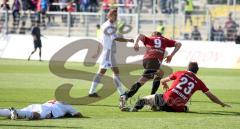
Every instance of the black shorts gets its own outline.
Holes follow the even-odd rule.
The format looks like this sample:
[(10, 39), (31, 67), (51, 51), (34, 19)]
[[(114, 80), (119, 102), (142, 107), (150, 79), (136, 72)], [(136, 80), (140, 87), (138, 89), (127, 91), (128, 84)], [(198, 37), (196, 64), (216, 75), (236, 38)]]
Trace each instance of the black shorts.
[(158, 70), (160, 69), (161, 63), (158, 59), (144, 59), (143, 61), (143, 65), (144, 69), (145, 69), (143, 74), (142, 76), (147, 78), (152, 79), (157, 71)]
[[(157, 111), (163, 111), (172, 112), (176, 112), (169, 106), (168, 105), (164, 100), (163, 98), (163, 94), (155, 94), (155, 103), (156, 107), (152, 107), (152, 110)], [(186, 105), (184, 108), (184, 112), (188, 112), (188, 108)]]
[(172, 111), (171, 107), (168, 106), (166, 102), (165, 102), (163, 98), (163, 94), (155, 94), (155, 103), (156, 107), (152, 107), (152, 110), (158, 111), (162, 111), (173, 112), (173, 109)]
[(36, 39), (34, 42), (34, 49), (41, 48), (42, 46), (41, 40), (37, 41)]

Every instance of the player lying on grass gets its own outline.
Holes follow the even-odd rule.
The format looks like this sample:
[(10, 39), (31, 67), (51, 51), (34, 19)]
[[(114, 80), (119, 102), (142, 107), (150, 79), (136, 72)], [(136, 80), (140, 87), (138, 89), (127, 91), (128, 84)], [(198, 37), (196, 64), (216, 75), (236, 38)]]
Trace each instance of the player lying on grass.
[(64, 102), (53, 100), (49, 100), (48, 102), (41, 104), (33, 104), (21, 109), (19, 109), (17, 110), (12, 107), (8, 109), (0, 109), (0, 116), (11, 118), (12, 120), (19, 119), (28, 119), (32, 120), (41, 119), (51, 119), (58, 118), (66, 116), (73, 117), (82, 117), (82, 114), (74, 109), (73, 108), (71, 105), (67, 104)]
[[(197, 72), (199, 68), (198, 69), (198, 64), (195, 62), (190, 62), (186, 71), (178, 71), (163, 79), (162, 79), (161, 83), (163, 86), (163, 88), (167, 90), (164, 94), (157, 94), (146, 96), (138, 100), (133, 108), (129, 108), (127, 107), (122, 109), (122, 111), (128, 111), (132, 112), (133, 111), (137, 111), (141, 109), (146, 105), (148, 105), (155, 111), (161, 111), (180, 112), (186, 112), (188, 111), (188, 107), (186, 105), (189, 100), (191, 97), (195, 92), (195, 91), (200, 90), (213, 102), (222, 106), (223, 107), (230, 107), (230, 105), (224, 103), (214, 95), (210, 92), (210, 91), (205, 85), (196, 75)], [(166, 83), (170, 81), (173, 80), (173, 82), (170, 88), (168, 90), (168, 84)]]

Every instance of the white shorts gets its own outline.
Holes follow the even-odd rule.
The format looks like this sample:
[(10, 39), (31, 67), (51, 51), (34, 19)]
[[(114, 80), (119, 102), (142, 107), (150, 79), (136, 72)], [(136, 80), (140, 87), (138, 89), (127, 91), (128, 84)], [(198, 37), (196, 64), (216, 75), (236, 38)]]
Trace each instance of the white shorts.
[(109, 50), (110, 51), (104, 51), (101, 55), (100, 68), (103, 69), (107, 69), (112, 67), (116, 67), (117, 65), (116, 60), (115, 53), (113, 53)]

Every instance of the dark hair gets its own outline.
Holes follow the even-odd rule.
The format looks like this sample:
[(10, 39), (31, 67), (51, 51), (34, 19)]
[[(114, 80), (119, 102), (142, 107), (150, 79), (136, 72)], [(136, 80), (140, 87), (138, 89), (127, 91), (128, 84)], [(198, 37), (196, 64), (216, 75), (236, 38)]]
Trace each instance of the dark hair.
[(117, 15), (117, 9), (112, 9), (108, 12), (107, 17), (108, 18), (109, 18), (114, 14), (116, 13)]
[(197, 62), (190, 62), (188, 66), (188, 70), (196, 74), (197, 73), (199, 69), (198, 64)]
[(98, 24), (95, 26), (98, 28), (100, 28), (100, 25)]
[(163, 35), (159, 32), (155, 31), (150, 35), (153, 36), (157, 36), (155, 37), (160, 36)]

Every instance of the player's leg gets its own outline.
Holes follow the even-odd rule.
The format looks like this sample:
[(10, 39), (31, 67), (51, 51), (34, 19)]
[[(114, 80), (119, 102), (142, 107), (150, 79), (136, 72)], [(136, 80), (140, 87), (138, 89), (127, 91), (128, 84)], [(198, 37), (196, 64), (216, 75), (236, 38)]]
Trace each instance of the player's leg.
[(119, 108), (121, 108), (125, 107), (126, 103), (126, 97), (124, 87), (122, 85), (119, 75), (119, 71), (118, 67), (112, 67), (112, 71), (114, 72), (113, 76), (113, 80), (118, 92), (119, 92), (120, 96), (120, 99)]
[(125, 93), (126, 97), (129, 98), (135, 95), (141, 86), (145, 84), (145, 83), (150, 79), (144, 76), (141, 76), (137, 82), (131, 86), (130, 90)]
[(34, 54), (36, 51), (37, 47), (34, 47), (34, 49), (31, 53), (28, 58), (28, 62), (29, 61), (33, 53)]
[(38, 104), (34, 104), (30, 105), (24, 108), (17, 110), (16, 110), (18, 118), (25, 119), (23, 118), (31, 119), (35, 118), (36, 114), (37, 113), (33, 113), (33, 110), (35, 110)]
[(159, 69), (161, 70), (159, 70), (156, 72), (156, 76), (153, 81), (152, 86), (151, 94), (155, 94), (158, 89), (160, 85), (160, 81), (164, 74), (163, 70)]
[(39, 61), (41, 61), (41, 47), (39, 47)]
[(133, 84), (129, 91), (125, 92), (124, 94), (120, 96), (120, 107), (119, 105), (120, 109), (124, 108), (126, 103), (127, 99), (135, 95), (141, 86), (145, 84), (149, 79), (149, 78), (143, 76), (134, 84)]
[(146, 96), (138, 100), (135, 105), (134, 108), (138, 110), (142, 109), (145, 105), (147, 105), (151, 106), (151, 107), (155, 105), (155, 98), (154, 100), (155, 96), (156, 95), (150, 95)]
[(116, 87), (120, 95), (122, 95), (126, 92), (125, 91), (122, 85), (119, 75), (119, 71), (118, 67), (112, 67), (112, 70), (114, 74), (113, 75), (113, 80)]
[(131, 89), (127, 92), (126, 93), (126, 97), (128, 98), (133, 96), (138, 90), (141, 86), (145, 84), (148, 80), (153, 79), (155, 74), (159, 68), (160, 67), (160, 63), (159, 63), (158, 59), (147, 59), (143, 60), (143, 65), (144, 69), (145, 69), (143, 74), (139, 80), (133, 85), (132, 85)]
[(100, 83), (101, 79), (107, 70), (108, 69), (101, 68), (97, 74), (95, 76), (91, 85), (91, 87), (89, 91), (89, 97), (99, 97), (96, 93), (96, 89), (98, 84)]
[(22, 109), (18, 110), (16, 110), (16, 109), (12, 107), (8, 109), (1, 109), (0, 112), (0, 116), (9, 117), (13, 120), (18, 119), (22, 119), (26, 118), (31, 119), (33, 118), (33, 113), (30, 111)]
[(135, 112), (142, 109), (144, 106), (148, 105), (152, 107), (155, 106), (155, 94), (153, 95), (149, 95), (139, 99), (135, 104), (133, 108), (128, 108), (128, 107), (120, 109), (123, 111)]
[(6, 117), (10, 118), (11, 114), (11, 111), (8, 109), (0, 109), (0, 116), (2, 117)]

